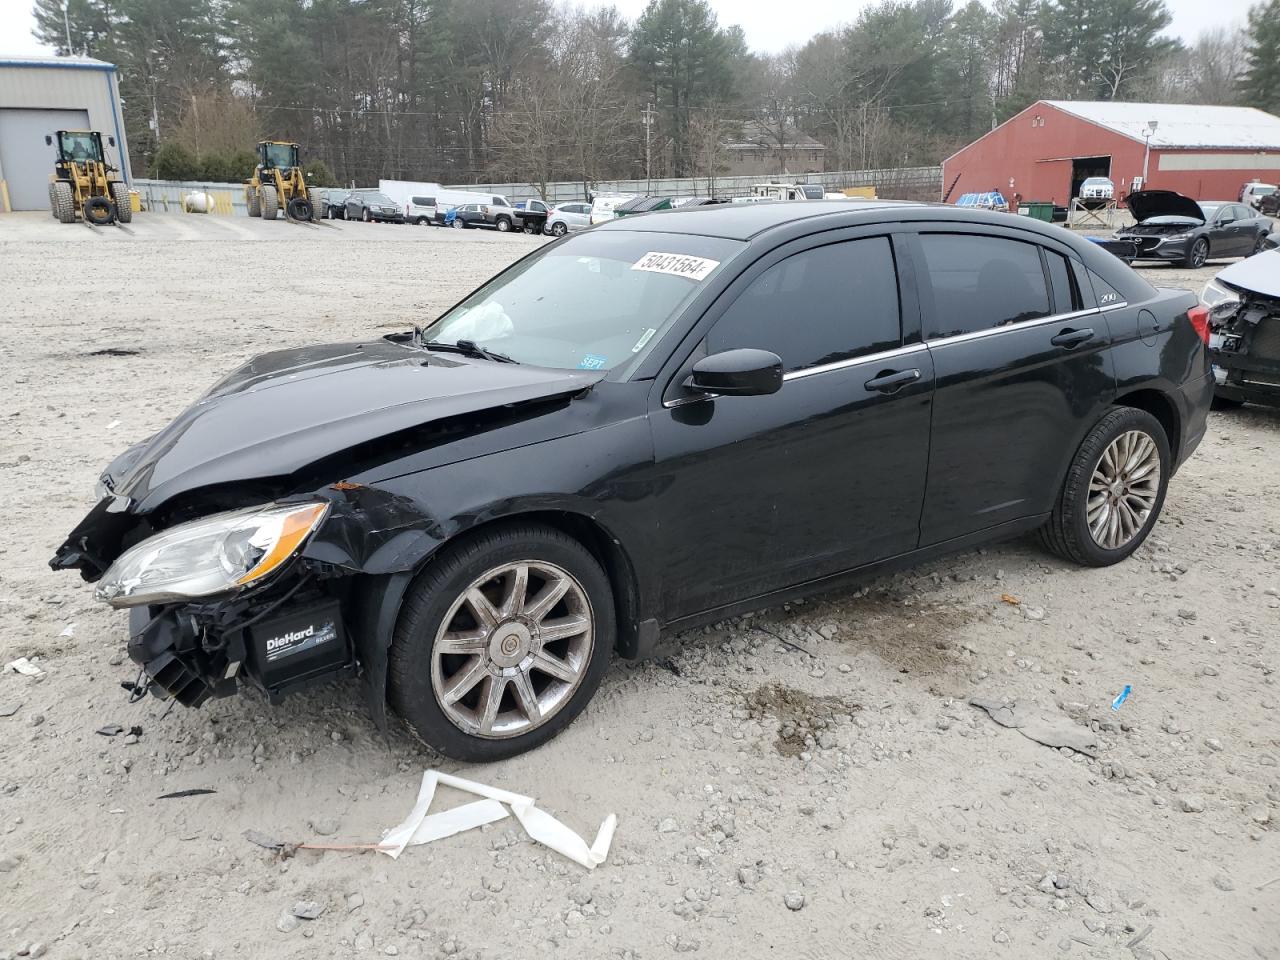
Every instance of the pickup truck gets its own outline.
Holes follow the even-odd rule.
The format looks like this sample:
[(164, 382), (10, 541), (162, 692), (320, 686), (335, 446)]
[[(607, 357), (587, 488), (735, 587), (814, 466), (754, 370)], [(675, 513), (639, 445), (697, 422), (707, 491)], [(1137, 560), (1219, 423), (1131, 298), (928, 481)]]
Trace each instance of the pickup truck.
[(511, 212), (516, 220), (504, 228), (500, 219), (497, 226), (499, 230), (509, 229), (513, 227), (520, 229), (527, 233), (542, 234), (550, 213), (550, 206), (541, 200), (534, 199), (515, 203)]

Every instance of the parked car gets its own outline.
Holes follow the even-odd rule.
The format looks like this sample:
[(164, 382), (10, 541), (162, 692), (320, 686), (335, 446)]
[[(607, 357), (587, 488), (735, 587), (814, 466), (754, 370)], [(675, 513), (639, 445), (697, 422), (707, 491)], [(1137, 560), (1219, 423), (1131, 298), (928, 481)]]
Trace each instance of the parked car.
[(254, 686), (274, 701), (305, 684), (360, 670), (380, 724), (387, 704), (424, 741), (451, 758), (490, 762), (538, 746), (567, 726), (593, 696), (613, 655), (646, 655), (664, 630), (679, 631), (952, 551), (1039, 529), (1046, 547), (1077, 564), (1103, 567), (1126, 559), (1156, 524), (1171, 478), (1201, 442), (1214, 385), (1206, 347), (1208, 309), (1186, 292), (1156, 289), (1112, 256), (1052, 225), (981, 211), (885, 201), (720, 205), (613, 222), (543, 246), (497, 275), (425, 328), (366, 342), (276, 350), (233, 371), (169, 425), (126, 451), (101, 474), (99, 500), (50, 561), (97, 583), (97, 598), (130, 613), (128, 655), (141, 666), (141, 687), (191, 707)]
[(1243, 185), (1240, 192), (1239, 201), (1255, 209), (1261, 209), (1261, 202), (1263, 198), (1277, 194), (1277, 185), (1252, 181)]
[(614, 211), (615, 218), (622, 218), (635, 215), (663, 210), (669, 210), (673, 208), (673, 198), (657, 196), (638, 196), (618, 205)]
[(345, 203), (345, 214), (347, 220), (362, 220), (366, 222), (378, 222), (405, 223), (405, 215), (395, 201), (379, 191), (353, 191), (348, 197)]
[(1106, 177), (1089, 177), (1082, 182), (1079, 193), (1079, 198), (1083, 200), (1109, 200), (1114, 199), (1115, 191), (1113, 181)]
[(1272, 250), (1280, 248), (1280, 228), (1268, 234), (1263, 241), (1263, 250)]
[(589, 203), (576, 201), (557, 205), (553, 208), (550, 214), (545, 228), (547, 232), (554, 236), (562, 236), (569, 232), (583, 229), (590, 226), (590, 215), (591, 207)]
[(444, 221), (446, 225), (456, 229), (477, 228), (493, 228), (495, 225), (492, 219), (486, 214), (487, 207), (478, 203), (470, 203), (457, 206), (446, 213)]
[(1255, 211), (1241, 204), (1221, 201), (1196, 201), (1172, 191), (1150, 190), (1130, 194), (1126, 201), (1137, 222), (1134, 226), (1123, 228), (1116, 233), (1116, 239), (1134, 241), (1137, 260), (1171, 261), (1197, 269), (1211, 258), (1248, 256), (1261, 250), (1272, 224)]
[(440, 225), (441, 219), (436, 197), (415, 195), (410, 197), (405, 206), (405, 218), (408, 223), (420, 225), (424, 224)]
[(345, 219), (346, 213), (346, 202), (350, 194), (350, 190), (340, 189), (325, 189), (321, 210), (317, 211), (317, 216), (321, 218), (336, 219)]
[(1222, 407), (1236, 407), (1248, 402), (1280, 407), (1280, 250), (1272, 249), (1227, 267), (1207, 284), (1200, 299), (1210, 310), (1210, 355), (1216, 380), (1215, 405)]
[[(515, 228), (528, 233), (541, 234), (547, 222), (551, 207), (540, 199), (531, 199), (518, 202), (512, 206), (512, 212), (514, 216), (514, 223), (508, 226), (508, 229)], [(502, 222), (498, 221), (498, 229), (503, 229)]]
[(1256, 207), (1259, 213), (1264, 216), (1271, 217), (1280, 216), (1280, 191), (1262, 196), (1258, 199)]

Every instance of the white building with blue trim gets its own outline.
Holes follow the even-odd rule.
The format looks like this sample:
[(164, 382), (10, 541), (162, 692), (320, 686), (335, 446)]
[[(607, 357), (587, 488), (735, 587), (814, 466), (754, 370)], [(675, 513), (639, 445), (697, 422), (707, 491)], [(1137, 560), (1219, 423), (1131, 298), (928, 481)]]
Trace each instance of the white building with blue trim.
[(107, 162), (121, 170), (123, 178), (132, 185), (116, 65), (86, 57), (0, 57), (0, 212), (49, 209), (48, 184), (56, 156), (56, 148), (45, 140), (59, 130), (96, 130), (101, 133)]

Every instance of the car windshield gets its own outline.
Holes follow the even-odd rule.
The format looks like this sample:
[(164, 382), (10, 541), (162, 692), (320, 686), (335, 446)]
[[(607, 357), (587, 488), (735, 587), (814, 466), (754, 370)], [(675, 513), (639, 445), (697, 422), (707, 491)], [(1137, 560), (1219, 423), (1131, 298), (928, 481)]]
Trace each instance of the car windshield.
[(364, 195), (366, 202), (387, 205), (394, 205), (394, 202), (384, 194), (375, 192)]
[(700, 236), (639, 232), (587, 232), (547, 247), (503, 272), (428, 327), (425, 339), (448, 342), (464, 339), (522, 362), (546, 367), (609, 370), (639, 363), (698, 290), (746, 245), (741, 242)]

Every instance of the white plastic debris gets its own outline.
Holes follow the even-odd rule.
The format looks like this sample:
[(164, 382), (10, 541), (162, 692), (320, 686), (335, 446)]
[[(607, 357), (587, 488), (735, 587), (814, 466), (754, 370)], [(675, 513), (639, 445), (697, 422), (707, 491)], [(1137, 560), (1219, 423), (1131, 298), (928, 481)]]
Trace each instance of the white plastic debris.
[(66, 638), (74, 637), (76, 623), (70, 623), (59, 633), (59, 637)]
[(26, 676), (39, 676), (45, 672), (33, 663), (27, 657), (22, 657), (6, 664), (6, 670), (10, 670)]
[(121, 421), (117, 419), (112, 421), (107, 425), (106, 430), (113, 430), (121, 425)]
[[(407, 846), (427, 843), (505, 818), (508, 805), (532, 839), (591, 870), (606, 860), (617, 822), (616, 815), (610, 814), (603, 822), (592, 845), (588, 847), (583, 838), (550, 814), (534, 806), (535, 799), (434, 770), (427, 770), (424, 775), (415, 805), (404, 822), (387, 832), (377, 849), (396, 859)], [(427, 815), (438, 785), (444, 785), (480, 796), (484, 799), (432, 815)]]

